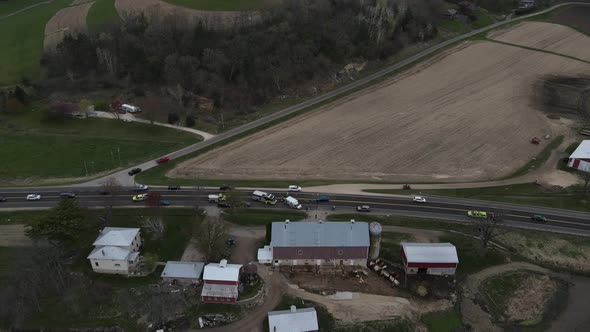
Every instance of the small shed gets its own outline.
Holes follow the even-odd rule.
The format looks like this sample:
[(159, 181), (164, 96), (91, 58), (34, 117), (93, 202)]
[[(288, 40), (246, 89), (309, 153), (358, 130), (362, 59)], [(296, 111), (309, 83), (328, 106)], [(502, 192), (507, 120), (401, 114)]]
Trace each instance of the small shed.
[(568, 166), (577, 170), (585, 172), (590, 172), (590, 140), (583, 140), (573, 153), (569, 156)]
[(202, 272), (203, 274), (204, 263), (200, 262), (172, 261), (168, 261), (161, 275), (164, 282), (184, 284), (196, 284), (200, 283)]
[(271, 264), (273, 259), (272, 250), (271, 246), (267, 245), (266, 245), (262, 248), (258, 249), (257, 259), (260, 264)]
[(289, 310), (268, 312), (269, 330), (271, 332), (306, 332), (319, 331), (317, 315), (315, 308), (309, 308), (297, 309), (293, 304)]
[(450, 275), (454, 275), (459, 262), (456, 247), (450, 243), (401, 243), (402, 259), (406, 274)]

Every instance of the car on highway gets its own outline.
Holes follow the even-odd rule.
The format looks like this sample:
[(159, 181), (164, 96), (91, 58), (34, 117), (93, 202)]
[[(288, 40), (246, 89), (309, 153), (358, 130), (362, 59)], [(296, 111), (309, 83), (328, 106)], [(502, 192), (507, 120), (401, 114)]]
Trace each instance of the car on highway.
[(0, 202), (6, 202), (7, 200), (5, 197), (1, 196), (0, 197)]
[(129, 176), (132, 176), (136, 174), (141, 172), (143, 170), (140, 168), (135, 168), (131, 170), (128, 173)]
[(486, 218), (488, 217), (488, 213), (483, 211), (470, 210), (466, 212), (469, 217), (478, 218)]
[(74, 198), (77, 196), (72, 192), (62, 192), (58, 195), (62, 198)]
[(101, 195), (109, 195), (111, 194), (110, 191), (102, 189), (97, 192)]
[(287, 190), (289, 192), (301, 192), (302, 188), (299, 186), (294, 185), (290, 185)]
[(370, 212), (370, 206), (366, 205), (361, 205), (363, 206), (357, 206), (356, 210), (359, 212)]
[(168, 188), (168, 190), (180, 190), (181, 188), (181, 186), (177, 185), (169, 185)]
[(26, 196), (26, 200), (29, 201), (34, 201), (39, 200), (41, 199), (41, 195), (37, 194), (29, 194)]
[(145, 191), (149, 189), (149, 186), (141, 184), (138, 184), (134, 186), (132, 190), (135, 191)]
[(165, 156), (167, 157), (163, 157), (156, 160), (156, 163), (159, 164), (165, 163), (169, 161), (170, 161), (170, 157), (169, 157)]
[(545, 216), (536, 214), (537, 215), (533, 215), (531, 218), (532, 221), (543, 222), (547, 222), (547, 218)]
[(422, 203), (426, 203), (426, 201), (425, 197), (419, 196), (414, 196), (413, 201), (414, 202)]
[(330, 202), (330, 197), (326, 195), (321, 195), (319, 196), (315, 199), (313, 200), (317, 203), (324, 202)]
[(223, 191), (227, 190), (231, 190), (234, 188), (230, 185), (226, 184), (222, 184), (221, 186), (220, 184), (219, 190)]
[(148, 194), (140, 194), (132, 197), (133, 202), (138, 202), (147, 200), (148, 196)]
[(161, 206), (170, 206), (171, 204), (171, 202), (167, 200), (161, 200), (160, 203)]
[(223, 201), (219, 201), (217, 204), (218, 207), (221, 208), (229, 208), (230, 206), (227, 202)]

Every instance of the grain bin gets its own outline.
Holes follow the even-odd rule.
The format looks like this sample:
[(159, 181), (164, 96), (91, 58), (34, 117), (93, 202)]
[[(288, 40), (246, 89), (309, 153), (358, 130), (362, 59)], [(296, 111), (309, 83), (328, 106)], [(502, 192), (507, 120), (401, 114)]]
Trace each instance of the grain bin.
[(377, 222), (371, 222), (369, 225), (370, 240), (369, 257), (370, 260), (374, 260), (378, 258), (380, 251), (380, 247), (382, 228), (381, 224)]

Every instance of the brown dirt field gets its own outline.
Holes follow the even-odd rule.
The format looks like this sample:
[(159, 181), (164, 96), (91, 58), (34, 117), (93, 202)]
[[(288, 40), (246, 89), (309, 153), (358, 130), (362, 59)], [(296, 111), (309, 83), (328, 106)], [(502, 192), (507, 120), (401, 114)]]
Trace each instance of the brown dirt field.
[(28, 246), (32, 246), (33, 242), (25, 233), (25, 226), (21, 224), (16, 224), (12, 225), (0, 225), (0, 247), (9, 247)]
[(571, 28), (562, 25), (542, 22), (525, 22), (517, 25), (508, 29), (491, 33), (488, 37), (498, 41), (544, 50), (570, 56), (590, 62), (590, 38), (587, 36)]
[(532, 106), (532, 85), (538, 77), (549, 74), (590, 74), (590, 64), (558, 56), (490, 42), (477, 42), (459, 45), (383, 83), (344, 98), (335, 103), (285, 122), (182, 163), (168, 173), (170, 177), (191, 178), (200, 177), (226, 179), (342, 179), (401, 181), (464, 181), (493, 179), (509, 175), (539, 153), (543, 147), (530, 144), (530, 137), (550, 134), (554, 137), (569, 130), (567, 126), (550, 119)]
[(530, 274), (515, 292), (508, 302), (506, 308), (506, 314), (508, 319), (512, 321), (541, 321), (547, 303), (551, 298), (557, 289), (557, 282), (546, 275)]
[(80, 4), (81, 5), (67, 7), (62, 9), (53, 16), (47, 23), (45, 27), (45, 31), (44, 48), (50, 48), (55, 46), (63, 39), (66, 34), (75, 34), (81, 32), (85, 32), (87, 28), (86, 23), (86, 19), (88, 12), (94, 1), (91, 1)]
[(202, 22), (207, 26), (216, 29), (227, 27), (237, 24), (242, 25), (257, 21), (260, 17), (258, 12), (226, 11), (201, 11), (174, 5), (158, 0), (116, 0), (115, 6), (120, 16), (124, 18), (130, 14), (134, 15), (143, 12), (149, 17), (160, 17), (168, 15), (172, 15), (185, 18), (190, 25), (196, 22)]
[(572, 6), (559, 11), (552, 15), (551, 20), (558, 24), (562, 24), (574, 27), (586, 33), (590, 33), (590, 6)]

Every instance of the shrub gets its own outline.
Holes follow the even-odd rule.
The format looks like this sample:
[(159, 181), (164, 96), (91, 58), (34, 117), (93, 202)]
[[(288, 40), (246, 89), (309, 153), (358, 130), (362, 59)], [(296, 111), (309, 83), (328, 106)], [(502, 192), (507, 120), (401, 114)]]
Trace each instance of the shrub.
[(195, 120), (193, 116), (189, 115), (186, 118), (185, 123), (186, 127), (193, 127), (195, 124)]
[(175, 113), (172, 112), (168, 114), (168, 123), (170, 124), (174, 124), (178, 122), (179, 120), (179, 116)]

